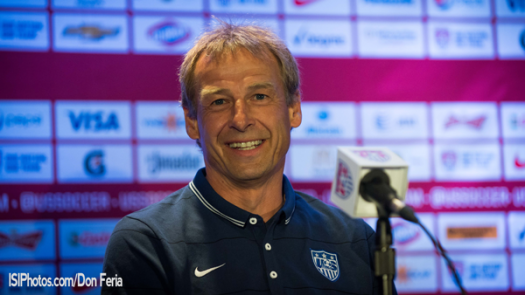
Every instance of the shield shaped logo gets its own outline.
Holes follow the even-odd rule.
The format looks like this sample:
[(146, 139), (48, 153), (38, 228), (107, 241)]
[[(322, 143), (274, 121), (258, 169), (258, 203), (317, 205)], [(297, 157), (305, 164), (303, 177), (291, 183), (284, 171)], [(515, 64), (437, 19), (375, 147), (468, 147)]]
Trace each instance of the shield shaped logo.
[(319, 272), (324, 276), (331, 281), (335, 281), (339, 278), (340, 272), (337, 256), (337, 254), (328, 252), (323, 250), (311, 250), (311, 254), (313, 261), (314, 265)]
[(337, 170), (336, 187), (336, 195), (342, 199), (347, 199), (353, 191), (353, 187), (352, 178), (350, 171), (348, 167), (344, 162), (340, 161), (339, 161)]

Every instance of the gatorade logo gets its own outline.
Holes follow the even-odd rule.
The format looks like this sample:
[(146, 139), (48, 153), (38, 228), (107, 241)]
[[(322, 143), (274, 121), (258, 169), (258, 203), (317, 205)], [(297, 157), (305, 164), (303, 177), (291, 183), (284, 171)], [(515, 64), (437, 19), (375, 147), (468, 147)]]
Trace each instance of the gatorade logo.
[(447, 238), (452, 240), (469, 239), (481, 239), (479, 238), (488, 239), (496, 239), (498, 236), (497, 226), (487, 226), (483, 227), (448, 227), (446, 233), (447, 231)]

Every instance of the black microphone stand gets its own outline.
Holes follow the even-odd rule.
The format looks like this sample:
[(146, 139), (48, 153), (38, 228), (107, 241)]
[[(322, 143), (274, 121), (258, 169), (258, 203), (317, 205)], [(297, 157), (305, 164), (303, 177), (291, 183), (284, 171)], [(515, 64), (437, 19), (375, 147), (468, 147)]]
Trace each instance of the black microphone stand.
[(396, 191), (390, 186), (390, 178), (382, 169), (373, 169), (362, 178), (359, 188), (359, 192), (365, 201), (375, 203), (378, 214), (378, 219), (376, 227), (376, 249), (374, 255), (375, 276), (382, 281), (382, 295), (389, 295), (393, 293), (393, 281), (395, 274), (395, 250), (390, 247), (393, 242), (389, 218), (392, 212), (398, 213), (400, 217), (419, 225), (429, 237), (438, 251), (440, 255), (444, 258), (451, 273), (462, 294), (467, 294), (461, 283), (461, 279), (446, 251), (419, 220), (410, 206), (407, 206), (398, 199)]
[(398, 213), (400, 217), (419, 225), (429, 237), (440, 254), (445, 260), (449, 269), (453, 275), (453, 277), (462, 294), (467, 294), (461, 283), (461, 279), (456, 270), (451, 260), (439, 241), (435, 239), (425, 226), (420, 222), (412, 208), (399, 201), (396, 191), (390, 187), (390, 178), (382, 169), (373, 169), (363, 177), (359, 187), (359, 192), (365, 201), (375, 203), (378, 214), (378, 219), (376, 227), (376, 249), (374, 255), (375, 276), (382, 281), (382, 295), (390, 295), (393, 291), (393, 281), (395, 274), (395, 250), (390, 247), (393, 242), (389, 218), (392, 212)]
[(377, 169), (373, 169), (363, 177), (360, 184), (359, 191), (364, 200), (370, 202), (375, 203), (378, 214), (378, 218), (376, 228), (376, 249), (374, 255), (374, 263), (375, 275), (381, 282), (382, 290), (381, 295), (393, 295), (393, 282), (396, 271), (395, 264), (395, 251), (391, 246), (393, 242), (391, 226), (389, 219), (392, 211), (388, 206), (390, 200), (396, 196), (396, 192), (390, 187), (390, 180), (388, 176), (383, 170)]
[(382, 281), (382, 295), (393, 295), (393, 282), (396, 271), (395, 266), (395, 249), (391, 248), (393, 242), (391, 230), (391, 225), (389, 220), (390, 212), (378, 204), (377, 209), (379, 218), (378, 218), (376, 226), (376, 235), (375, 266), (375, 276)]

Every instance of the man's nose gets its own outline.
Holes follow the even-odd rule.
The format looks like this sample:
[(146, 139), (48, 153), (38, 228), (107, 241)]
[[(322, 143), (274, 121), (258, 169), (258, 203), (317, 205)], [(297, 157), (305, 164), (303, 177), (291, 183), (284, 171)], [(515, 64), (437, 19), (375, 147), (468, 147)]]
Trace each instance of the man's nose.
[(249, 106), (244, 99), (239, 99), (235, 101), (233, 111), (233, 116), (231, 124), (231, 127), (243, 132), (251, 125), (253, 124), (253, 118), (251, 118)]

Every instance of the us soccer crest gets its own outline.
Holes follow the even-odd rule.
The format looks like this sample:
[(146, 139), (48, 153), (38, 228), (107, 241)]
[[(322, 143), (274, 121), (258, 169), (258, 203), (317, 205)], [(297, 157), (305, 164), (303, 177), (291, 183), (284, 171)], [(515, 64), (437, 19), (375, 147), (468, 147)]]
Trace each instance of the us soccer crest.
[(340, 272), (338, 260), (337, 258), (337, 254), (328, 252), (323, 250), (311, 250), (311, 255), (315, 266), (318, 271), (324, 276), (331, 281), (335, 281), (339, 278)]
[(346, 199), (350, 196), (354, 189), (352, 181), (352, 178), (349, 167), (343, 162), (339, 161), (337, 170), (336, 175), (336, 189), (335, 191), (336, 195), (342, 199)]

